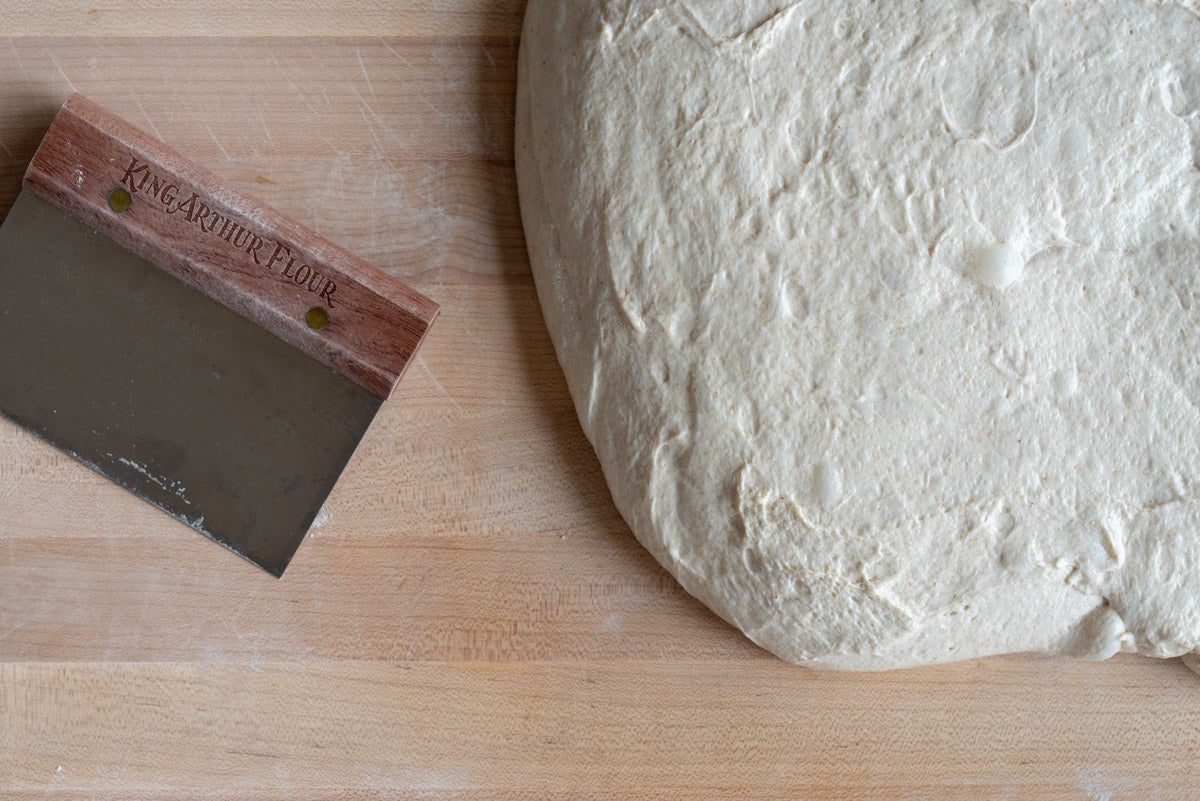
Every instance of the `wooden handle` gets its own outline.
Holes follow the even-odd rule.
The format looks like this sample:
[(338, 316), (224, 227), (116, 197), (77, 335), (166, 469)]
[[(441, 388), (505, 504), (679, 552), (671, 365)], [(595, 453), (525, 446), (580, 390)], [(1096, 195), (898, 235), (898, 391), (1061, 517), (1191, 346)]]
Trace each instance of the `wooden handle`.
[(76, 93), (62, 107), (36, 153), (23, 181), (25, 188), (96, 229), (210, 297), (263, 327), (381, 398), (388, 398), (437, 314), (438, 305), (373, 266), (253, 198), (242, 193), (157, 140)]

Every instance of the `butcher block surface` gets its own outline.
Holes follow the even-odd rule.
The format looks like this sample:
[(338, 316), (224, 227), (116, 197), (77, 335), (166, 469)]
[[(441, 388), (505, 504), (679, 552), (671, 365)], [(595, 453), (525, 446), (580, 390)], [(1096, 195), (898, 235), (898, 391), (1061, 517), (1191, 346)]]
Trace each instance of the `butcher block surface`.
[(8, 212), (38, 141), (69, 92), (81, 91), (227, 179), (430, 296), (443, 310), (416, 361), (383, 409), (283, 580), (272, 579), (9, 423), (0, 420), (0, 799), (706, 799), (1194, 799), (1200, 796), (1200, 679), (1178, 662), (1128, 657), (1094, 664), (1061, 658), (1006, 657), (880, 675), (819, 673), (788, 666), (760, 650), (686, 594), (637, 544), (610, 501), (598, 464), (579, 427), (538, 308), (520, 223), (512, 158), (516, 60), (524, 0), (439, 0), (334, 2), (201, 0), (179, 10), (161, 2), (1, 2), (0, 18), (0, 215)]

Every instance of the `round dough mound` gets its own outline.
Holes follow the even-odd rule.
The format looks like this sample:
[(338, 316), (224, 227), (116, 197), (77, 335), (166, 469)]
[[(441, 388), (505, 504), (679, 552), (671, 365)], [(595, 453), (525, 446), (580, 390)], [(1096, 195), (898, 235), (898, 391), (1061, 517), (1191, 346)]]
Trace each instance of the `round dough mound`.
[(540, 300), (581, 420), (621, 511), (643, 545), (691, 592), (761, 645), (786, 659), (816, 667), (877, 670), (1023, 650), (1105, 657), (1122, 650), (1169, 658), (1200, 648), (1200, 21), (1193, 1), (849, 0), (531, 0), (522, 47), (517, 156), (524, 221)]

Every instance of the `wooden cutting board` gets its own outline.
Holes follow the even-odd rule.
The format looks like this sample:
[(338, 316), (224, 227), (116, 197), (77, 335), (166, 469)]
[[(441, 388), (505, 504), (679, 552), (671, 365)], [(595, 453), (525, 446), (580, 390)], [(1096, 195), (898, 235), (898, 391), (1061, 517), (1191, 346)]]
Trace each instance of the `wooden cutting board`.
[(783, 664), (755, 647), (689, 597), (641, 550), (612, 506), (592, 451), (581, 434), (538, 309), (523, 242), (512, 165), (513, 94), (522, 0), (363, 0), (316, 11), (302, 0), (250, 4), (203, 0), (179, 11), (148, 2), (3, 1), (0, 20), (0, 215), (17, 194), (20, 176), (58, 103), (76, 88), (437, 300), (444, 310), (420, 358), (384, 409), (284, 580), (271, 579), (6, 422), (0, 429), (0, 799), (583, 799), (1192, 799), (1200, 797), (1200, 679), (1176, 663), (1122, 657), (1102, 665), (1048, 658), (1002, 658), (882, 675), (817, 674)]

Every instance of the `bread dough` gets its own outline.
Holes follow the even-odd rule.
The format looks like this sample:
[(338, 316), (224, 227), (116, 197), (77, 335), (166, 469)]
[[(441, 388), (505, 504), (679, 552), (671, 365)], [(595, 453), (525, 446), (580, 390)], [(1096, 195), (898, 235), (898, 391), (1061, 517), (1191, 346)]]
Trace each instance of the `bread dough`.
[(859, 0), (531, 0), (521, 51), (517, 151), (521, 204), (539, 297), (584, 430), (597, 452), (616, 504), (641, 542), (692, 593), (759, 644), (787, 660), (827, 669), (883, 669), (1026, 650), (1105, 658), (1121, 650), (1171, 658), (1200, 648), (1200, 19), (1195, 2), (934, 0), (882, 3)]

